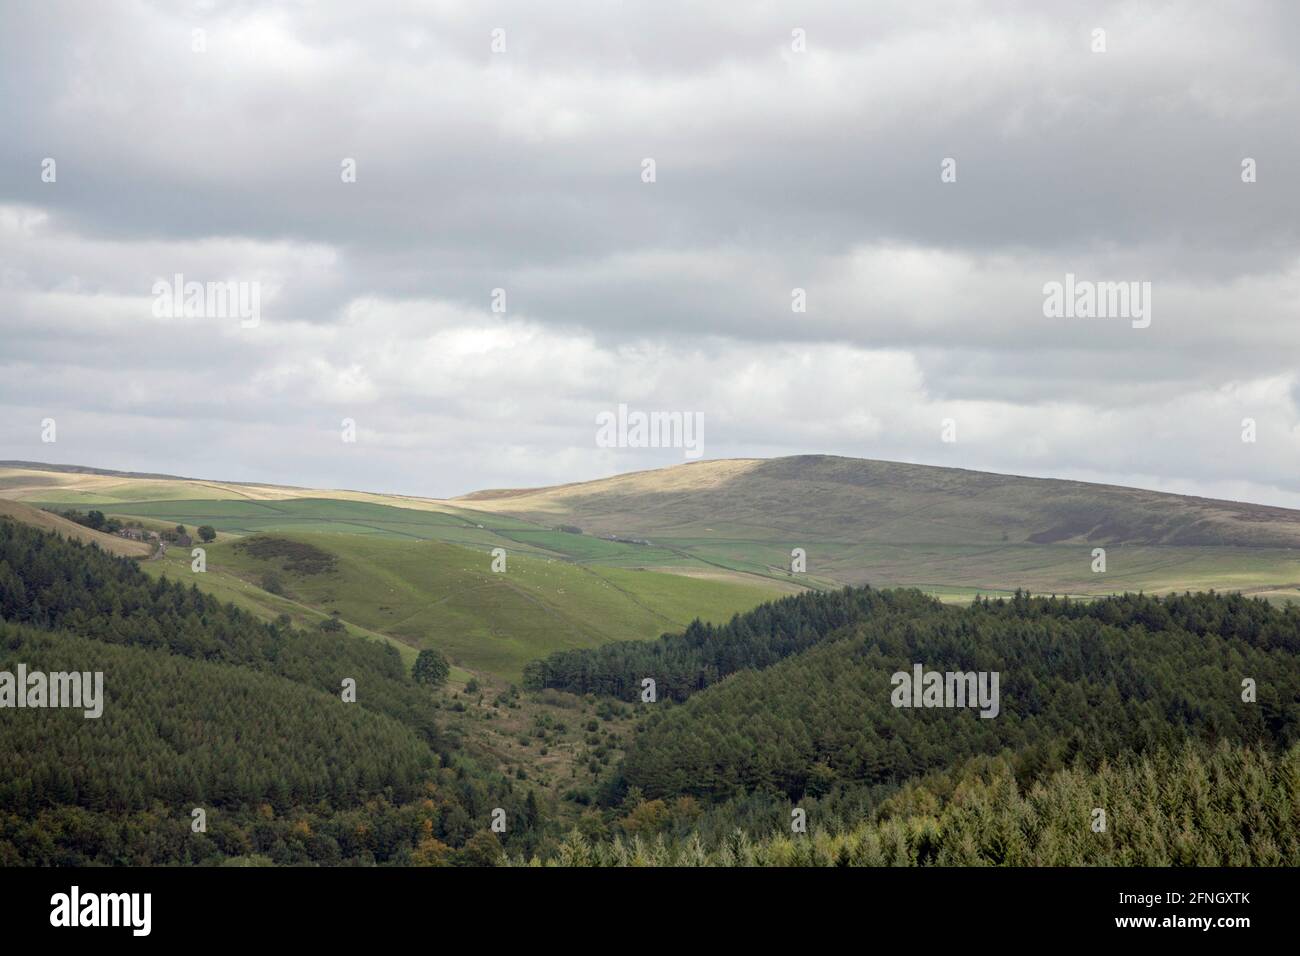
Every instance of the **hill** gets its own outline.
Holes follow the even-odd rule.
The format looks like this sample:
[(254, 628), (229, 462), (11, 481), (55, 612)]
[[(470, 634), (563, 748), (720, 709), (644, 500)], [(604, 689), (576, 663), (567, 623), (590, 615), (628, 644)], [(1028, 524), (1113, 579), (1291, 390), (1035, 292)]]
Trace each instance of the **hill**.
[[(785, 793), (792, 800), (824, 794), (838, 782), (853, 786), (895, 784), (978, 754), (1014, 751), (1023, 774), (1064, 766), (1080, 755), (1093, 763), (1157, 746), (1175, 746), (1187, 738), (1289, 748), (1300, 741), (1300, 613), (1237, 596), (1199, 594), (1159, 598), (1128, 596), (1083, 603), (1020, 596), (1011, 601), (979, 602), (965, 608), (912, 608), (908, 614), (867, 614), (837, 633), (838, 616), (816, 629), (823, 638), (809, 649), (764, 666), (762, 661), (690, 696), (682, 706), (656, 708), (624, 762), (626, 780), (650, 796), (695, 795), (722, 798), (764, 791)], [(898, 706), (892, 675), (910, 672), (917, 661), (934, 673), (975, 672), (1000, 675), (994, 711), (943, 704)], [(722, 636), (710, 653), (746, 652), (744, 626)], [(780, 609), (788, 616), (809, 602), (839, 602), (833, 595), (817, 595)], [(1258, 701), (1242, 701), (1242, 675), (1257, 683)], [(636, 672), (670, 681), (674, 673), (666, 666), (641, 668)]]
[[(491, 571), (492, 557), (487, 548), (468, 548), (431, 539), (412, 541), (377, 534), (263, 533), (217, 542), (207, 547), (207, 572), (192, 574), (188, 551), (173, 552), (165, 560), (148, 563), (149, 572), (192, 581), (228, 600), (262, 607), (268, 619), (283, 611), (313, 624), (333, 612), (364, 634), (382, 634), (411, 648), (435, 647), (464, 668), (518, 680), (525, 663), (556, 650), (597, 646), (612, 640), (642, 639), (681, 629), (696, 618), (721, 623), (779, 593), (776, 588), (613, 567), (577, 564), (508, 551), (504, 573)], [(275, 595), (265, 590), (269, 575), (274, 575)]]
[(708, 461), (541, 489), (477, 492), (456, 500), (470, 507), (551, 521), (565, 517), (592, 531), (675, 535), (706, 528), (769, 533), (775, 529), (795, 538), (890, 540), (915, 544), (1045, 544), (1217, 546), (1300, 548), (1300, 511), (1067, 480), (1018, 477), (953, 468), (829, 456), (801, 456), (788, 458)]
[[(438, 647), (459, 667), (456, 676), (467, 681), (474, 672), (517, 681), (526, 662), (559, 649), (595, 646), (608, 641), (647, 638), (684, 627), (696, 618), (719, 623), (797, 585), (761, 577), (716, 572), (699, 562), (691, 574), (667, 574), (639, 569), (691, 562), (672, 552), (566, 532), (508, 515), (492, 515), (439, 502), (354, 493), (206, 482), (167, 476), (142, 476), (63, 466), (50, 471), (26, 467), (0, 470), (0, 494), (25, 495), (28, 503), (5, 503), (30, 518), (83, 531), (78, 525), (34, 508), (100, 508), (113, 517), (155, 527), (212, 525), (221, 537), (207, 547), (207, 572), (192, 573), (190, 549), (172, 548), (164, 558), (144, 564), (146, 572), (186, 580), (269, 621), (285, 613), (300, 626), (315, 627), (334, 613), (355, 633), (395, 645), (409, 665), (419, 647)], [(261, 559), (237, 545), (244, 538), (320, 548), (335, 559), (329, 574), (306, 574), (274, 558)], [(496, 575), (489, 570), (492, 549), (506, 549), (508, 572)], [(274, 571), (284, 584), (280, 594), (263, 589), (265, 574)], [(148, 547), (101, 535), (118, 551)]]
[(108, 553), (126, 557), (143, 557), (148, 555), (152, 549), (147, 544), (103, 533), (83, 526), (60, 516), (17, 502), (0, 499), (0, 518), (7, 518), (37, 529), (54, 532), (66, 538), (97, 546)]
[[(613, 693), (629, 701), (640, 718), (620, 762), (585, 796), (615, 818), (607, 825), (572, 832), (557, 857), (565, 865), (1291, 865), (1297, 853), (1295, 761), (1300, 755), (1300, 611), (1237, 595), (1123, 596), (1084, 602), (1019, 595), (954, 608), (914, 591), (863, 589), (789, 596), (713, 629), (692, 628), (681, 635), (554, 655), (530, 669), (530, 683), (582, 693)], [(898, 700), (898, 680), (922, 667), (940, 682), (930, 699)], [(640, 696), (647, 676), (661, 689), (656, 701)], [(792, 818), (806, 819), (807, 833), (792, 828)], [(970, 696), (952, 690), (969, 678)], [(1095, 829), (1098, 807), (1108, 822)]]
[[(559, 858), (605, 865), (648, 863), (947, 865), (1290, 865), (1297, 853), (1295, 761), (1300, 752), (1300, 611), (1237, 595), (1125, 596), (1084, 602), (1026, 596), (948, 607), (916, 591), (848, 590), (790, 597), (740, 616), (724, 629), (551, 656), (547, 685), (623, 696), (642, 716), (620, 762), (590, 798), (618, 814), (616, 826), (571, 837)], [(937, 679), (932, 697), (899, 700), (898, 686), (920, 667)], [(1111, 820), (1103, 842), (1089, 823), (1099, 806)], [(664, 690), (655, 701), (640, 698), (641, 681), (649, 677)], [(809, 837), (791, 830), (792, 813), (805, 813)]]
[[(782, 516), (801, 513), (802, 501), (736, 502), (693, 517), (687, 500), (667, 533), (592, 530), (596, 512), (480, 512), (460, 501), (429, 509), (336, 498), (130, 500), (129, 486), (114, 506), (150, 522), (224, 522), (198, 574), (187, 546), (140, 563), (7, 519), (0, 527), (0, 665), (102, 669), (112, 714), (99, 723), (59, 713), (57, 747), (38, 747), (46, 723), (20, 714), (0, 727), (6, 785), (0, 787), (0, 865), (244, 861), (311, 863), (562, 861), (586, 854), (600, 863), (681, 861), (961, 863), (1294, 863), (1294, 765), (1300, 741), (1300, 611), (1233, 594), (1058, 600), (1025, 595), (955, 608), (913, 589), (804, 590), (744, 611), (781, 589), (762, 556), (792, 543)], [(949, 576), (973, 566), (1006, 574), (1014, 554), (1026, 573), (1059, 573), (1047, 560), (1091, 555), (1088, 538), (967, 544), (869, 542), (826, 528), (808, 544), (810, 562), (839, 550), (844, 567), (893, 546)], [(982, 708), (898, 709), (890, 688), (919, 661), (931, 670), (1001, 676)], [(1111, 559), (1160, 554), (1168, 581), (1186, 580), (1190, 553), (1212, 574), (1232, 574), (1226, 555), (1251, 555), (1261, 569), (1296, 549), (1251, 544), (1191, 545), (1124, 536), (1119, 528)], [(435, 647), (485, 676), (434, 690), (412, 680), (414, 648)], [(744, 480), (744, 462), (657, 475), (688, 500)], [(1112, 841), (1093, 841), (1085, 811), (1101, 805), (1114, 815)], [(213, 811), (209, 837), (190, 840), (187, 815), (198, 804)], [(792, 807), (807, 812), (809, 840), (788, 837)], [(489, 542), (510, 542), (506, 572), (492, 571)], [(486, 826), (494, 807), (504, 807), (512, 827), (500, 838)], [(1170, 799), (1146, 784), (1153, 772), (1181, 782)], [(757, 571), (684, 574), (729, 560)], [(356, 707), (339, 697), (341, 676), (356, 679)], [(482, 500), (519, 503), (548, 493), (528, 490)], [(644, 678), (657, 681), (657, 701), (641, 700)], [(144, 773), (120, 775), (139, 749)], [(983, 553), (983, 564), (963, 566), (953, 555)], [(14, 512), (34, 523), (50, 519), (21, 505)], [(724, 525), (750, 506), (752, 523)], [(835, 504), (835, 490), (807, 492)]]
[(329, 498), (335, 500), (373, 502), (420, 510), (451, 511), (453, 507), (434, 499), (346, 490), (320, 490), (273, 484), (236, 482), (186, 478), (160, 474), (117, 471), (74, 465), (58, 465), (32, 462), (0, 461), (0, 497), (13, 500), (71, 505), (111, 505), (136, 502), (182, 500), (287, 501), (299, 498)]
[[(505, 807), (521, 823), (512, 834), (522, 851), (533, 845), (525, 834), (537, 817), (510, 781), (466, 762), (433, 717), (441, 702), (430, 688), (416, 684), (394, 650), (346, 635), (265, 623), (184, 583), (152, 579), (134, 562), (10, 521), (0, 521), (0, 673), (95, 672), (99, 715), (89, 720), (78, 709), (32, 704), (27, 680), (28, 707), (8, 710), (0, 725), (0, 865), (146, 864), (212, 862), (257, 855), (284, 864), (444, 860), (454, 852), (484, 858), (469, 842), (486, 831), (491, 807)], [(195, 807), (208, 812), (210, 829), (201, 835), (189, 828)]]
[[(809, 580), (921, 587), (943, 597), (968, 598), (978, 592), (1010, 592), (1020, 585), (1038, 592), (1101, 594), (1131, 590), (1166, 591), (1200, 587), (1252, 591), (1270, 597), (1300, 596), (1300, 512), (1282, 508), (1183, 496), (1074, 481), (1007, 476), (951, 468), (824, 456), (802, 456), (781, 459), (708, 461), (548, 488), (478, 492), (455, 500), (454, 504), (538, 522), (571, 524), (597, 535), (649, 538), (655, 545), (734, 571), (786, 577), (792, 548), (805, 548)], [(1108, 549), (1106, 573), (1092, 572), (1092, 548)]]
[[(584, 565), (661, 570), (702, 579), (796, 589), (857, 585), (917, 587), (946, 601), (965, 602), (979, 594), (1054, 593), (1090, 597), (1138, 590), (1163, 594), (1192, 588), (1239, 591), (1279, 602), (1300, 598), (1300, 511), (1073, 481), (1007, 476), (950, 468), (824, 456), (708, 461), (547, 488), (482, 491), (451, 500), (100, 473), (71, 466), (0, 467), (0, 495), (36, 505), (91, 506), (131, 520), (207, 523), (228, 534), (310, 531), (437, 541), (477, 548), (497, 548)], [(791, 573), (792, 550), (806, 551), (806, 571)], [(1106, 549), (1105, 571), (1095, 570), (1093, 549)]]

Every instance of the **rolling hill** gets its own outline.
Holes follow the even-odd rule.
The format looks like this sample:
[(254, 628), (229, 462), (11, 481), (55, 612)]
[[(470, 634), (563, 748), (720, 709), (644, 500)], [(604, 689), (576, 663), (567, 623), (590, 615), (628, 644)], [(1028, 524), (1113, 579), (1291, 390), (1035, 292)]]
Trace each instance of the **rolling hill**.
[[(0, 468), (0, 495), (43, 506), (95, 507), (132, 520), (209, 524), (226, 534), (322, 532), (490, 548), (593, 567), (652, 569), (700, 579), (792, 590), (859, 584), (918, 587), (949, 602), (1016, 590), (1094, 596), (1140, 590), (1155, 593), (1203, 589), (1240, 591), (1278, 601), (1300, 598), (1300, 511), (1065, 480), (1018, 477), (941, 467), (825, 456), (785, 458), (707, 461), (546, 488), (486, 490), (449, 500), (211, 481), (19, 462)], [(791, 552), (799, 547), (807, 553), (806, 573), (791, 574)], [(1094, 571), (1094, 548), (1106, 549), (1106, 571)]]
[[(624, 568), (574, 564), (551, 558), (508, 553), (505, 573), (492, 572), (490, 553), (434, 540), (403, 540), (384, 535), (298, 533), (266, 533), (220, 541), (206, 547), (207, 572), (193, 574), (189, 551), (173, 548), (166, 558), (144, 565), (151, 574), (199, 583), (200, 587), (270, 619), (283, 612), (310, 626), (336, 612), (344, 623), (366, 636), (382, 637), (411, 649), (435, 647), (461, 668), (516, 680), (527, 662), (555, 650), (594, 647), (609, 641), (651, 638), (686, 627), (696, 617), (720, 623), (781, 593), (777, 587), (703, 579)], [(278, 577), (277, 594), (264, 588), (268, 572)]]
[[(453, 503), (537, 522), (572, 524), (594, 534), (649, 538), (656, 546), (732, 571), (785, 576), (795, 546), (806, 550), (809, 576), (839, 583), (918, 586), (944, 597), (967, 598), (978, 592), (1012, 591), (1019, 585), (1038, 592), (1099, 594), (1130, 590), (1164, 591), (1203, 588), (1249, 591), (1271, 597), (1300, 597), (1300, 512), (1291, 509), (1183, 496), (1084, 482), (999, 475), (951, 468), (824, 456), (804, 456), (778, 459), (709, 461), (548, 488), (474, 492)], [(1107, 572), (1092, 572), (1094, 547), (1107, 548)]]
[[(40, 508), (94, 508), (157, 530), (179, 524), (213, 526), (221, 537), (205, 547), (207, 571), (192, 572), (190, 549), (172, 548), (165, 557), (143, 563), (147, 573), (190, 582), (269, 621), (285, 613), (299, 626), (314, 627), (335, 613), (352, 632), (396, 646), (409, 665), (419, 647), (437, 647), (457, 666), (452, 679), (464, 682), (476, 673), (517, 681), (526, 663), (555, 650), (595, 646), (608, 641), (647, 638), (682, 628), (697, 617), (718, 623), (798, 586), (762, 577), (728, 574), (668, 574), (644, 569), (680, 559), (673, 553), (568, 533), (510, 516), (490, 515), (444, 503), (358, 493), (230, 484), (158, 475), (141, 476), (64, 466), (49, 472), (19, 462), (0, 472), (0, 493), (26, 498), (3, 504), (18, 520), (98, 543), (108, 551), (140, 557), (150, 552), (149, 546), (94, 532)], [(288, 547), (317, 548), (330, 556), (330, 570), (313, 574), (241, 548), (242, 540), (279, 542)], [(490, 572), (491, 553), (498, 546), (508, 552), (507, 574)], [(267, 572), (275, 572), (284, 584), (279, 594), (262, 587)]]
[(568, 519), (593, 531), (669, 536), (718, 528), (821, 540), (890, 540), (915, 544), (1044, 544), (1220, 546), (1300, 548), (1300, 511), (1065, 480), (1018, 477), (944, 467), (826, 456), (803, 456), (787, 458), (709, 461), (549, 488), (474, 492), (456, 500), (468, 506), (545, 521)]
[[(1068, 601), (1017, 594), (1011, 601), (964, 601), (978, 592), (1017, 588), (1098, 596), (1117, 590), (1240, 590), (1280, 600), (1300, 594), (1296, 512), (1086, 484), (822, 457), (703, 463), (548, 489), (488, 491), (449, 501), (26, 467), (0, 470), (0, 493), (18, 495), (0, 522), (0, 596), (9, 650), (53, 668), (70, 652), (103, 664), (142, 707), (123, 714), (110, 739), (70, 736), (66, 760), (91, 762), (95, 790), (78, 791), (44, 755), (14, 764), (22, 786), (0, 795), (0, 861), (92, 860), (162, 801), (208, 799), (234, 828), (219, 846), (183, 847), (184, 817), (164, 849), (132, 844), (122, 860), (268, 858), (280, 862), (481, 861), (592, 858), (642, 862), (638, 836), (671, 853), (781, 861), (803, 860), (801, 844), (780, 836), (794, 804), (808, 812), (812, 841), (841, 840), (828, 858), (915, 863), (1134, 863), (1133, 847), (1152, 847), (1149, 861), (1272, 865), (1296, 858), (1291, 772), (1297, 749), (1296, 609), (1224, 594)], [(83, 543), (92, 533), (36, 506), (99, 509), (161, 531), (213, 524), (201, 574), (187, 545), (137, 564), (14, 526), (26, 523)], [(891, 705), (890, 674), (922, 659), (936, 668), (1001, 674), (1000, 722), (966, 711), (902, 712)], [(177, 775), (112, 793), (112, 769), (132, 739), (156, 726), (189, 756)], [(1140, 784), (1149, 767), (1179, 767), (1191, 800), (1238, 767), (1253, 774), (1188, 834), (1184, 800), (1165, 804)], [(1132, 794), (1110, 808), (1139, 820), (1116, 845), (1088, 842), (1085, 814), (1039, 813), (1042, 794), (1084, 808), (1098, 805), (1087, 791), (1120, 785)], [(1042, 833), (1023, 846), (962, 815), (992, 767), (988, 806), (1012, 806)], [(24, 836), (22, 814), (39, 813), (35, 826), (63, 833), (105, 791), (117, 803), (64, 842), (42, 847)], [(438, 648), (457, 665), (446, 689), (417, 688), (409, 665), (423, 647)], [(359, 844), (355, 821), (377, 807), (405, 829), (393, 847)], [(528, 825), (499, 843), (479, 835), (484, 808), (501, 805)], [(187, 728), (212, 719), (228, 763), (205, 763)], [(339, 775), (313, 747), (342, 734), (360, 776)], [(335, 714), (339, 674), (359, 675), (360, 711)], [(276, 741), (242, 740), (240, 709), (257, 710), (256, 732)], [(791, 548), (807, 549), (808, 574), (787, 570)], [(640, 699), (645, 676), (656, 679), (661, 707)], [(1242, 674), (1258, 682), (1258, 703), (1242, 694)], [(1106, 548), (1108, 569), (1092, 572), (1093, 549)], [(509, 555), (505, 573), (491, 569), (494, 547)], [(262, 827), (263, 802), (278, 814), (274, 831)], [(225, 686), (251, 672), (243, 697)], [(861, 579), (878, 587), (844, 590), (832, 586)], [(941, 813), (953, 838), (932, 836)], [(14, 739), (35, 754), (30, 727)], [(1259, 839), (1229, 840), (1247, 824)], [(327, 705), (333, 724), (310, 715)]]

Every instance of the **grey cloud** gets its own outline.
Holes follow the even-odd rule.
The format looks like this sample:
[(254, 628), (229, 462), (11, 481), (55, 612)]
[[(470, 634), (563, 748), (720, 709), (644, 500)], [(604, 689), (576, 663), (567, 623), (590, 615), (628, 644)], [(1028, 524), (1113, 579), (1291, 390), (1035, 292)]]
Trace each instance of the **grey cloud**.
[[(608, 3), (435, 5), (394, 2), (263, 7), (247, 3), (6, 5), (0, 13), (0, 403), (0, 438), (35, 457), (28, 420), (50, 404), (95, 418), (86, 463), (282, 481), (376, 486), (408, 465), (399, 490), (457, 492), (482, 484), (535, 484), (672, 459), (610, 457), (590, 444), (591, 411), (628, 399), (704, 410), (716, 424), (709, 455), (820, 451), (948, 462), (932, 442), (933, 418), (948, 406), (972, 418), (970, 460), (1006, 470), (1072, 471), (1295, 494), (1296, 369), (1300, 367), (1300, 187), (1289, 170), (1300, 151), (1300, 13), (1291, 3), (1141, 8), (1115, 3), (1064, 12), (1039, 3), (721, 5)], [(179, 271), (194, 279), (258, 278), (268, 289), (264, 335), (242, 337), (221, 326), (147, 321), (150, 283)], [(1153, 282), (1153, 327), (1043, 319), (1041, 285), (1071, 271), (1088, 278)], [(1275, 447), (1260, 456), (1197, 453), (1214, 445), (1193, 426), (1167, 420), (1182, 408), (1225, 423), (1253, 402)], [(328, 438), (346, 409), (376, 424), (373, 454), (342, 462)], [(314, 437), (290, 463), (277, 454), (298, 433)], [(789, 53), (791, 28), (807, 29), (808, 53)], [(357, 158), (358, 183), (339, 182), (341, 158)], [(507, 316), (488, 311), (494, 287), (508, 290)], [(793, 286), (808, 289), (808, 313), (789, 311)], [(939, 183), (939, 162), (957, 158), (958, 182)], [(492, 28), (507, 29), (507, 54), (488, 51)], [(1093, 26), (1107, 29), (1107, 53), (1088, 51)], [(639, 182), (639, 161), (656, 158), (658, 182)], [(44, 156), (59, 161), (57, 184), (38, 178)], [(1259, 182), (1240, 182), (1244, 156), (1258, 160)], [(191, 28), (207, 29), (207, 53), (190, 51)]]

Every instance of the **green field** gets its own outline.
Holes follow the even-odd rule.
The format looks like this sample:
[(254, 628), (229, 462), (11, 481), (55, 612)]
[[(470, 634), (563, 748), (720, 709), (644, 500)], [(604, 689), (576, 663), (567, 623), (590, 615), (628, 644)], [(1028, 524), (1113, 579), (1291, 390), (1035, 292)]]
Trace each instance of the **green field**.
[[(398, 642), (413, 656), (415, 647), (436, 647), (463, 668), (515, 679), (527, 662), (558, 649), (594, 646), (616, 640), (651, 638), (684, 628), (694, 617), (719, 623), (780, 593), (768, 587), (634, 569), (576, 564), (507, 550), (506, 572), (493, 573), (489, 549), (472, 549), (433, 540), (407, 540), (383, 534), (344, 534), (294, 531), (218, 541), (207, 546), (207, 573), (192, 573), (189, 551), (173, 547), (165, 559), (142, 562), (147, 571), (194, 582), (217, 596), (251, 608), (268, 618), (284, 612), (311, 626), (335, 611), (350, 629), (372, 637)], [(312, 546), (334, 558), (334, 568), (316, 574), (286, 569), (286, 559), (256, 557), (239, 544), (270, 538)], [(259, 586), (268, 570), (280, 575), (285, 594), (270, 594)]]
[[(917, 587), (940, 596), (1010, 593), (1019, 587), (1033, 592), (1094, 596), (1132, 591), (1155, 593), (1190, 590), (1239, 590), (1273, 599), (1300, 598), (1300, 549), (1232, 547), (1191, 547), (1123, 544), (1106, 546), (1106, 572), (1093, 572), (1093, 547), (1086, 544), (1027, 544), (973, 545), (894, 542), (887, 544), (831, 540), (807, 544), (807, 576), (801, 582), (824, 586), (840, 583)], [(786, 576), (778, 563), (789, 561), (789, 548), (765, 540), (725, 541), (664, 538), (663, 543), (718, 566), (751, 573)]]
[[(348, 549), (358, 548), (356, 538), (400, 542), (440, 542), (486, 553), (497, 546), (514, 555), (564, 562), (566, 575), (581, 565), (612, 585), (620, 572), (643, 574), (642, 568), (714, 574), (763, 587), (834, 587), (845, 583), (918, 587), (951, 602), (969, 600), (977, 594), (1002, 594), (1022, 588), (1035, 592), (1093, 596), (1130, 591), (1154, 593), (1201, 589), (1240, 590), (1280, 602), (1300, 598), (1300, 549), (1109, 543), (1105, 573), (1092, 572), (1092, 544), (1067, 542), (1043, 544), (1020, 541), (968, 544), (909, 541), (901, 537), (889, 542), (791, 534), (775, 528), (738, 527), (713, 520), (709, 527), (655, 536), (646, 545), (559, 531), (522, 518), (461, 509), (438, 511), (323, 498), (301, 498), (285, 500), (184, 500), (125, 503), (104, 506), (111, 514), (151, 522), (210, 524), (225, 534), (288, 533), (331, 533), (349, 539)], [(666, 607), (648, 602), (634, 625), (615, 616), (613, 633), (646, 633), (647, 621), (661, 619), (668, 627), (682, 616), (670, 587)], [(807, 574), (796, 576), (787, 571), (793, 546), (807, 551)], [(384, 630), (391, 620), (357, 618), (357, 625)], [(503, 645), (500, 661), (527, 655), (520, 647), (511, 651)], [(403, 633), (398, 638), (418, 643), (421, 637)], [(409, 631), (422, 625), (417, 617), (406, 626)], [(512, 621), (501, 631), (519, 634)], [(575, 585), (565, 593), (583, 594)]]
[[(553, 530), (519, 518), (458, 509), (436, 511), (327, 498), (298, 498), (282, 500), (216, 500), (194, 499), (103, 503), (95, 505), (112, 516), (183, 524), (190, 528), (205, 524), (227, 534), (242, 535), (269, 532), (323, 532), (381, 537), (410, 541), (433, 540), (470, 547), (496, 547), (579, 562), (592, 562), (625, 567), (664, 566), (707, 567), (705, 563), (671, 549), (632, 544)], [(65, 502), (31, 502), (34, 506), (58, 509), (73, 507)]]

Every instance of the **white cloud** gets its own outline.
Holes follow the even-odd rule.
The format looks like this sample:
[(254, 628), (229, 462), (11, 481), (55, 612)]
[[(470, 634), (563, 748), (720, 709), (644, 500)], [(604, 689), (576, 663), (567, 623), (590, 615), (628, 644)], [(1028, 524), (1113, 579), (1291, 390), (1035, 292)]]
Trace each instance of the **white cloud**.
[[(213, 476), (451, 494), (486, 485), (530, 485), (675, 462), (681, 455), (597, 449), (592, 417), (618, 403), (705, 414), (707, 457), (827, 452), (1106, 480), (1297, 503), (1299, 474), (1300, 262), (1294, 244), (1300, 189), (1287, 171), (1300, 146), (1295, 9), (1264, 1), (1243, 11), (1093, 8), (1086, 22), (1036, 3), (757, 6), (744, 15), (688, 3), (465, 6), (395, 2), (260, 10), (221, 1), (190, 10), (146, 3), (106, 10), (53, 3), (40, 15), (16, 4), (0, 10), (0, 431), (8, 456)], [(1070, 272), (1090, 279), (1152, 282), (1153, 325), (1044, 319), (1041, 286)], [(263, 322), (152, 317), (151, 283), (178, 273), (198, 281), (259, 282)], [(38, 421), (59, 415), (59, 454), (39, 443)], [(339, 442), (340, 418), (358, 420), (358, 446)], [(1088, 52), (1091, 27), (1107, 27), (1109, 52)], [(939, 160), (957, 158), (958, 182), (939, 183)], [(1240, 160), (1258, 159), (1260, 182), (1240, 182)], [(1258, 442), (1239, 442), (1241, 417), (1258, 420)], [(490, 53), (489, 30), (507, 29), (508, 53)], [(659, 182), (639, 182), (644, 156), (657, 158)], [(958, 420), (958, 443), (938, 442), (944, 417)], [(807, 29), (808, 53), (789, 51), (792, 27)], [(58, 182), (40, 182), (43, 157), (58, 158)], [(791, 288), (807, 289), (808, 312), (790, 312)], [(358, 182), (340, 181), (342, 158), (357, 159)], [(505, 287), (509, 312), (491, 312), (489, 294)], [(191, 51), (192, 28), (206, 29), (207, 52)]]

